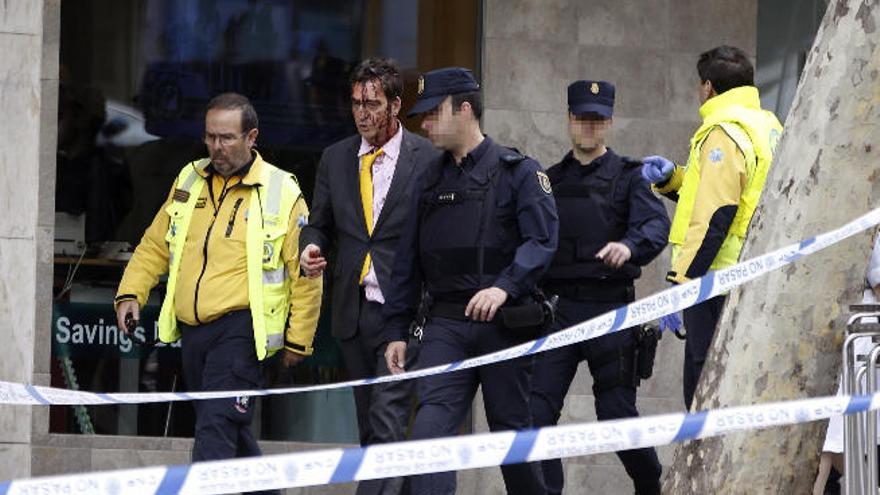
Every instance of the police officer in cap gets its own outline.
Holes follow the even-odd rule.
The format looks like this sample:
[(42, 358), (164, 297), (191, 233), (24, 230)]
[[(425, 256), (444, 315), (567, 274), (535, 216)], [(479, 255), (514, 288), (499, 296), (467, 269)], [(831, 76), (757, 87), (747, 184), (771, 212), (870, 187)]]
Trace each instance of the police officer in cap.
[[(640, 172), (641, 163), (618, 155), (606, 146), (606, 135), (611, 127), (615, 92), (614, 86), (608, 82), (580, 80), (568, 86), (569, 127), (572, 149), (560, 162), (548, 169), (560, 219), (559, 248), (542, 284), (546, 293), (559, 295), (556, 330), (563, 329), (634, 301), (634, 280), (640, 276), (641, 268), (656, 257), (665, 247), (670, 225), (667, 213)], [(536, 426), (556, 425), (565, 397), (580, 362), (586, 359), (594, 380), (593, 388), (597, 418), (603, 420), (638, 416), (636, 405), (636, 388), (639, 382), (636, 356), (639, 340), (639, 329), (631, 328), (537, 355), (530, 404)], [(659, 494), (661, 468), (654, 448), (617, 452), (634, 484), (636, 494)], [(548, 493), (562, 493), (563, 473), (561, 461), (557, 459), (541, 462)]]
[[(481, 132), (479, 123), (482, 107), (479, 87), (469, 69), (445, 68), (425, 73), (419, 80), (419, 98), (409, 114), (425, 114), (422, 126), (435, 146), (446, 152), (424, 172), (410, 219), (403, 231), (385, 307), (389, 344), (385, 353), (389, 369), (397, 373), (403, 371), (406, 349), (406, 334), (424, 286), (431, 306), (422, 339), (419, 366), (429, 367), (485, 354), (522, 343), (528, 338), (501, 324), (501, 312), (530, 304), (533, 291), (552, 260), (557, 244), (558, 218), (548, 179), (538, 162), (497, 144)], [(486, 366), (422, 378), (416, 383), (419, 402), (411, 438), (420, 439), (456, 435), (467, 414), (479, 384), (481, 385), (490, 430), (522, 430), (533, 426), (527, 401), (533, 357), (523, 357)], [(508, 493), (533, 495), (545, 493), (538, 463), (501, 466)], [(413, 477), (413, 494), (454, 494), (456, 482), (454, 471)]]

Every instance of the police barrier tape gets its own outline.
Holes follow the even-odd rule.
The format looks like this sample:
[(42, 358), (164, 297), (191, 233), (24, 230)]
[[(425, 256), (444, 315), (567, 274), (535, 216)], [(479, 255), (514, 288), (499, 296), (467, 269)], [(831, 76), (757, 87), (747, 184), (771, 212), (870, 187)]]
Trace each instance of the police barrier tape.
[(394, 375), (320, 385), (266, 389), (206, 392), (122, 393), (98, 393), (63, 389), (0, 381), (0, 404), (23, 405), (89, 405), (122, 404), (199, 400), (248, 396), (280, 395), (342, 388), (403, 380), (477, 367), (574, 344), (648, 322), (689, 307), (726, 292), (756, 278), (841, 241), (880, 223), (880, 208), (877, 208), (839, 228), (745, 261), (662, 291), (568, 328), (526, 343), (477, 357)]
[(869, 396), (835, 396), (720, 409), (688, 414), (681, 413), (525, 430), (490, 433), (387, 444), (345, 449), (339, 448), (230, 460), (27, 479), (0, 483), (0, 495), (65, 494), (69, 495), (122, 494), (214, 494), (322, 485), (371, 479), (453, 471), (657, 446), (751, 430), (816, 421), (838, 415), (880, 409), (880, 393)]
[(0, 381), (0, 404), (39, 405), (77, 405), (128, 404), (214, 399), (247, 396), (280, 395), (391, 382), (473, 368), (570, 345), (648, 322), (689, 307), (726, 292), (756, 278), (841, 241), (866, 229), (880, 224), (880, 208), (877, 208), (839, 228), (708, 274), (681, 285), (669, 288), (581, 323), (529, 342), (481, 356), (399, 374), (320, 385), (252, 390), (234, 390), (210, 392), (104, 393), (86, 392)]

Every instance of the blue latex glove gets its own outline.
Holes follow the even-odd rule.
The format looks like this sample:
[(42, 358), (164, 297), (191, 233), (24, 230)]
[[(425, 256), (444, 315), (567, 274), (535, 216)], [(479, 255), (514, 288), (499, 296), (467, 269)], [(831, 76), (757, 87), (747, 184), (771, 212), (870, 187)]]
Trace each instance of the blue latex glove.
[(654, 155), (646, 157), (642, 159), (643, 165), (641, 169), (642, 176), (648, 181), (655, 184), (667, 181), (671, 176), (675, 167), (674, 163), (663, 157)]
[(659, 327), (660, 331), (670, 331), (674, 332), (680, 330), (682, 326), (682, 322), (678, 312), (675, 312), (661, 317), (659, 321)]

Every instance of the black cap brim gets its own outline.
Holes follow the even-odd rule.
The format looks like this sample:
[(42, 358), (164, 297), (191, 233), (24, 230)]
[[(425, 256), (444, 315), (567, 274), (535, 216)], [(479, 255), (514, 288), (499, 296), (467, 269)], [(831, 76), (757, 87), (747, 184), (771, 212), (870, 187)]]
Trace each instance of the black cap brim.
[(573, 114), (578, 116), (591, 113), (599, 115), (606, 118), (611, 118), (613, 114), (613, 108), (609, 106), (595, 103), (587, 103), (569, 107), (569, 111)]
[(430, 111), (434, 109), (443, 102), (447, 95), (439, 95), (418, 99), (414, 106), (408, 111), (407, 116), (410, 117)]

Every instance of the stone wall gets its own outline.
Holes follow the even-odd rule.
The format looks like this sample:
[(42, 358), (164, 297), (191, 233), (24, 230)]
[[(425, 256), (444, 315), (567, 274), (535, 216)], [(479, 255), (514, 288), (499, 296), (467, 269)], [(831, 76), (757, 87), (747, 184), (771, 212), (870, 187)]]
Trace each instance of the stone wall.
[[(35, 328), (50, 329), (54, 211), (54, 162), (58, 59), (58, 16), (60, 0), (12, 0), (0, 3), (0, 111), (5, 124), (0, 135), (0, 227), (0, 334), (3, 344), (0, 354), (0, 379), (26, 383), (49, 384), (49, 332), (41, 332), (46, 338), (38, 338)], [(34, 436), (46, 431), (48, 423), (45, 409), (22, 407), (0, 407), (0, 479), (29, 475), (31, 467), (31, 443)]]

